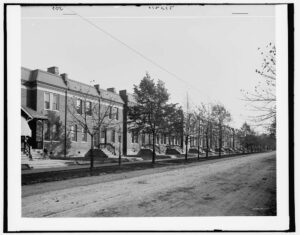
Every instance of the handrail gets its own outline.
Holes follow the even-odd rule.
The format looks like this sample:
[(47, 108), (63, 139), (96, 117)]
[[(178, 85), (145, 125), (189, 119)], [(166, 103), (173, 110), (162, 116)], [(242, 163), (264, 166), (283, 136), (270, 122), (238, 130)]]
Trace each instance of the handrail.
[(171, 148), (175, 149), (180, 152), (184, 151), (183, 150), (180, 145), (175, 145), (177, 144), (173, 145), (167, 145), (166, 148)]
[[(146, 148), (153, 149), (153, 145), (151, 144), (144, 144), (143, 143), (142, 148)], [(155, 144), (155, 151), (156, 151), (160, 153), (161, 153), (161, 150), (159, 145)]]
[(106, 149), (111, 152), (111, 153), (115, 155), (116, 154), (115, 147), (110, 143), (99, 143), (99, 145), (98, 145), (100, 149)]

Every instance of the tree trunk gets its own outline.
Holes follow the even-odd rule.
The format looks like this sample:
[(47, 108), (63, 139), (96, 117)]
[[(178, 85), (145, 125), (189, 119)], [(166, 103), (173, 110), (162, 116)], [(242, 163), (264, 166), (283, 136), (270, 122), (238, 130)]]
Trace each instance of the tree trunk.
[(94, 137), (95, 136), (91, 135), (91, 144), (90, 159), (90, 170), (93, 170), (94, 164), (94, 152), (93, 154), (94, 146), (94, 141), (93, 143), (94, 139)]
[(155, 153), (156, 155), (155, 150), (155, 133), (153, 130), (153, 134), (152, 132), (153, 136), (152, 135), (153, 140), (153, 144), (152, 142), (153, 146), (152, 161), (152, 164), (155, 164)]
[[(119, 143), (119, 162), (118, 163), (120, 167), (121, 164), (121, 143)], [(119, 138), (119, 137), (118, 136), (118, 138)]]
[(198, 154), (198, 161), (200, 157), (200, 152), (199, 154), (200, 148), (200, 121), (199, 123), (198, 136), (198, 152), (197, 150)]
[(209, 132), (209, 127), (207, 124), (206, 133), (206, 157), (208, 157), (208, 153), (209, 143), (208, 144), (209, 135), (208, 130)]
[(222, 127), (220, 123), (219, 126), (220, 124), (219, 129), (219, 158), (221, 155), (222, 141)]
[(233, 149), (235, 149), (235, 132), (233, 130)]
[(186, 138), (186, 142), (185, 140), (186, 146), (185, 157), (185, 161), (187, 161), (188, 153), (188, 140), (189, 136), (187, 134)]

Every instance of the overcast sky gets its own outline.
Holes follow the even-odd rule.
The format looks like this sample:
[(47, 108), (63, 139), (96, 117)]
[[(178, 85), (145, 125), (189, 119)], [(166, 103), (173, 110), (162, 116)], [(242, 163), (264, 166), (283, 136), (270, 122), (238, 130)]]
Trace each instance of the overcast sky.
[(248, 120), (248, 116), (254, 114), (242, 99), (241, 89), (252, 91), (260, 78), (255, 74), (255, 69), (260, 67), (262, 59), (256, 48), (264, 47), (270, 42), (275, 43), (275, 6), (205, 6), (175, 6), (168, 10), (150, 8), (146, 6), (137, 7), (133, 6), (123, 6), (119, 7), (109, 6), (71, 6), (55, 11), (49, 6), (43, 7), (22, 7), (22, 66), (32, 69), (40, 69), (45, 70), (51, 66), (58, 66), (60, 73), (69, 73), (69, 78), (90, 84), (99, 84), (102, 89), (114, 87), (118, 90), (126, 89), (132, 93), (133, 84), (138, 84), (147, 70), (154, 79), (160, 79), (165, 82), (166, 87), (171, 95), (171, 101), (179, 103), (184, 106), (186, 102), (187, 92), (191, 106), (209, 102), (222, 102), (231, 113), (233, 120), (231, 125), (237, 128), (241, 126), (243, 122)]

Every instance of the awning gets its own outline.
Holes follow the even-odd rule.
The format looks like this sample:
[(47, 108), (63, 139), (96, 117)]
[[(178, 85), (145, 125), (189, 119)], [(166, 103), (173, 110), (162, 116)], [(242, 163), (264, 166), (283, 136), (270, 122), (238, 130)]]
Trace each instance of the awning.
[(21, 136), (30, 136), (31, 138), (31, 132), (32, 132), (25, 118), (23, 117), (21, 117)]

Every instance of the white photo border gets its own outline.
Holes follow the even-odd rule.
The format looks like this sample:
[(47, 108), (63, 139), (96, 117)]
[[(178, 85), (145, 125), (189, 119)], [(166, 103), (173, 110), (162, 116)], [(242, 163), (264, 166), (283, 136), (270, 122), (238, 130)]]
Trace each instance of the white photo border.
[(8, 99), (7, 112), (8, 119), (7, 126), (8, 131), (7, 140), (7, 151), (8, 177), (7, 181), (8, 205), (8, 231), (211, 231), (215, 230), (236, 231), (269, 231), (267, 230), (277, 231), (288, 230), (290, 221), (289, 214), (289, 187), (288, 142), (289, 138), (288, 129), (288, 66), (287, 61), (288, 57), (287, 22), (287, 5), (276, 5), (276, 46), (278, 58), (278, 64), (277, 71), (278, 75), (277, 86), (277, 121), (278, 119), (277, 131), (277, 216), (235, 217), (164, 217), (138, 218), (23, 218), (21, 215), (21, 182), (21, 158), (17, 157), (20, 155), (20, 136), (21, 124), (19, 120), (20, 115), (21, 97), (20, 93), (21, 61), (21, 10), (19, 5), (7, 5), (7, 101)]

